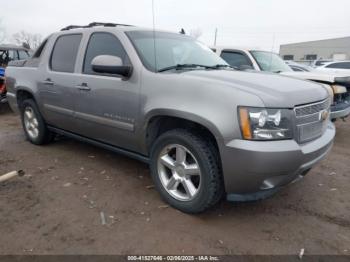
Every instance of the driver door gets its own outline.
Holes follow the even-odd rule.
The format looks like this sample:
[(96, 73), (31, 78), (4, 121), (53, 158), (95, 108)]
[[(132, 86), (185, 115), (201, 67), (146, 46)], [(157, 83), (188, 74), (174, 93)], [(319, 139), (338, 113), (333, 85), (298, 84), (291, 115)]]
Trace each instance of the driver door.
[(117, 36), (108, 32), (96, 32), (91, 34), (87, 45), (82, 69), (82, 73), (79, 77), (80, 82), (77, 87), (77, 91), (75, 94), (75, 113), (77, 133), (84, 136), (106, 143), (131, 150), (136, 149), (135, 130), (135, 124), (138, 116), (139, 94), (140, 84), (135, 73), (129, 79), (124, 79), (118, 75), (114, 75), (98, 74), (92, 70), (91, 62), (96, 57), (100, 55), (106, 55), (117, 56), (121, 58), (124, 64), (130, 65), (130, 61), (127, 54)]

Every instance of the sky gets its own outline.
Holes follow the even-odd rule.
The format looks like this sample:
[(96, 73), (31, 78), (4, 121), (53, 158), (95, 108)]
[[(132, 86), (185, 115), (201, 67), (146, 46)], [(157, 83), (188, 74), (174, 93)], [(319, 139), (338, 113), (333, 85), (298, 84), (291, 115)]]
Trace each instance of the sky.
[[(178, 31), (183, 27), (188, 34), (191, 30), (202, 33), (198, 39), (208, 45), (213, 45), (216, 27), (217, 29), (217, 44), (243, 47), (256, 48), (278, 51), (280, 44), (347, 36), (350, 36), (350, 19), (349, 15), (350, 5), (350, 0), (214, 0), (154, 0), (154, 15), (156, 28), (174, 31)], [(73, 24), (84, 25), (94, 21), (101, 22), (109, 22), (131, 24), (146, 27), (153, 27), (152, 0), (61, 0), (55, 1), (49, 0), (1, 0), (0, 27), (4, 29), (7, 37), (7, 41), (12, 41), (11, 35), (22, 30), (45, 36), (66, 26)]]

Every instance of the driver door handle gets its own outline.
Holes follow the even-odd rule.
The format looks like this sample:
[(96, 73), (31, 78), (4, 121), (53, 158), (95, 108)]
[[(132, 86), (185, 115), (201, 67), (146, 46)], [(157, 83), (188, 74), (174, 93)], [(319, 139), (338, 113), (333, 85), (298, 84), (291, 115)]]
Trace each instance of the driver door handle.
[(48, 78), (42, 82), (44, 83), (42, 84), (49, 86), (53, 86), (54, 84), (54, 82), (49, 78)]
[(81, 83), (81, 84), (76, 86), (77, 89), (84, 91), (90, 91), (91, 89), (88, 85), (87, 83)]

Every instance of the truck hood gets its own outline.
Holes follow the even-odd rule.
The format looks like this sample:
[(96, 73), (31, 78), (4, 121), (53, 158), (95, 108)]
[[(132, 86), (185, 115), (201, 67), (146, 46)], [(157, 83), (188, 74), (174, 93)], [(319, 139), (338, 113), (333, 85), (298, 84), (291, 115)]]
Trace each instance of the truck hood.
[(306, 72), (293, 72), (295, 71), (289, 72), (282, 72), (279, 74), (294, 77), (307, 80), (317, 81), (326, 82), (332, 84), (332, 83), (336, 83), (336, 79), (339, 78), (350, 77), (349, 74), (337, 73), (324, 72), (315, 70), (316, 71)]
[(305, 104), (323, 100), (330, 96), (327, 91), (322, 85), (289, 77), (269, 73), (236, 71), (224, 70), (195, 70), (182, 73), (186, 77), (197, 78), (197, 80), (202, 80), (205, 84), (209, 84), (213, 85), (218, 84), (222, 84), (248, 92), (259, 97), (263, 102), (266, 107), (271, 107), (292, 108), (297, 105)]

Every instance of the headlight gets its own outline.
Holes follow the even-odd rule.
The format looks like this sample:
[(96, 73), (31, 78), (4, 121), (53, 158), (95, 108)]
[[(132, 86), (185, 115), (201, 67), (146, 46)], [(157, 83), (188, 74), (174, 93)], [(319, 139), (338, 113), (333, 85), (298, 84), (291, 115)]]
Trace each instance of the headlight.
[(326, 84), (322, 84), (326, 89), (331, 99), (331, 100), (333, 104), (334, 98), (334, 91), (332, 87), (330, 85)]
[(345, 86), (337, 85), (333, 85), (330, 87), (332, 87), (334, 94), (342, 94), (347, 92), (347, 88)]
[(291, 139), (293, 134), (292, 131), (292, 125), (291, 121), (292, 111), (287, 109), (273, 109), (263, 108), (243, 107), (239, 107), (239, 120), (243, 138), (249, 140), (276, 140)]

